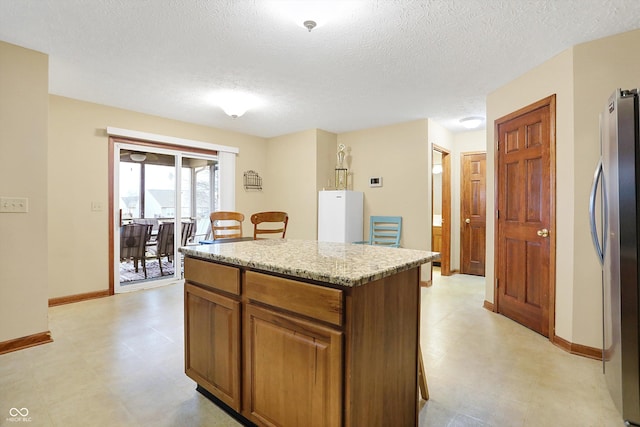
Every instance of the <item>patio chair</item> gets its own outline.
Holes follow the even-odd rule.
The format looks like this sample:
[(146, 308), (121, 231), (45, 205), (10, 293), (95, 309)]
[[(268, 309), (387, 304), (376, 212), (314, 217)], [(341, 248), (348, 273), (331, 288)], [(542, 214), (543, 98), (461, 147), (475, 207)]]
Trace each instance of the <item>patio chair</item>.
[(196, 223), (192, 222), (181, 222), (181, 246), (186, 246), (194, 239)]
[(169, 262), (173, 262), (174, 250), (174, 222), (167, 222), (159, 224), (157, 239), (155, 244), (151, 246), (147, 246), (147, 252), (145, 259), (158, 259), (161, 276), (163, 275), (162, 262), (162, 258), (166, 256)]
[(123, 225), (120, 229), (120, 260), (127, 260), (132, 259), (134, 264), (135, 272), (139, 271), (138, 263), (142, 260), (143, 272), (146, 279), (147, 275), (145, 260), (145, 246), (151, 234), (152, 226), (151, 224), (129, 224), (127, 225)]

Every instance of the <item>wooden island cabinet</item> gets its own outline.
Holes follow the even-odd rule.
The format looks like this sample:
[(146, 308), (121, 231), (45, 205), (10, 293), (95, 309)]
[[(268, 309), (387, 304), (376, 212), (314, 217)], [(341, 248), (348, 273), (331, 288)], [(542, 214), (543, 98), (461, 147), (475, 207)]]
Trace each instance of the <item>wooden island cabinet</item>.
[(306, 241), (279, 240), (242, 242), (181, 248), (185, 256), (185, 373), (242, 420), (261, 426), (416, 426), (417, 422), (420, 265), (437, 258), (437, 254), (413, 250)]

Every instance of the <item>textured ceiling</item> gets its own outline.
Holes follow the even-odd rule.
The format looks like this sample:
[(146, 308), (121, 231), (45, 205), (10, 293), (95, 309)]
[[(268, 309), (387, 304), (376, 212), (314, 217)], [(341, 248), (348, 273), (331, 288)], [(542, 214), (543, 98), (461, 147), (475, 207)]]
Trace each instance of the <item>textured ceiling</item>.
[[(50, 93), (204, 125), (267, 137), (315, 128), (337, 133), (430, 117), (452, 131), (460, 131), (459, 118), (485, 115), (485, 98), (488, 93), (571, 46), (640, 27), (640, 0), (372, 0), (352, 1), (175, 0), (0, 0), (0, 40), (50, 54)], [(257, 104), (239, 119), (228, 118), (216, 104), (217, 91), (234, 90), (254, 95)], [(306, 19), (318, 19), (319, 26), (310, 33), (299, 24)], [(312, 8), (334, 6), (325, 22), (324, 11)], [(307, 12), (292, 17), (300, 6), (309, 7)]]

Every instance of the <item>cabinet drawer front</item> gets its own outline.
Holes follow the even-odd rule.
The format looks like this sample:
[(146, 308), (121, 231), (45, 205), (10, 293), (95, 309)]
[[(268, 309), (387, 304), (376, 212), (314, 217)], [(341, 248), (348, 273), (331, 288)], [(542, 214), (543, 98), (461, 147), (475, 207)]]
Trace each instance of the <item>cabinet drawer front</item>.
[(248, 271), (245, 275), (245, 294), (247, 298), (333, 324), (341, 327), (343, 320), (343, 291), (274, 276)]
[(188, 257), (186, 257), (184, 261), (185, 266), (184, 270), (186, 280), (236, 295), (240, 295), (240, 270), (236, 268), (196, 259)]

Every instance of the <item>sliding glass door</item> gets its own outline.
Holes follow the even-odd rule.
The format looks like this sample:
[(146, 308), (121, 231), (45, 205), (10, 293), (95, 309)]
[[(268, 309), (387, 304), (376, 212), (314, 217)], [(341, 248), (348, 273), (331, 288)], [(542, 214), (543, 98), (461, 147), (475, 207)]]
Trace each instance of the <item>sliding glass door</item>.
[(114, 152), (117, 166), (114, 171), (114, 269), (114, 291), (118, 293), (158, 286), (174, 282), (182, 278), (183, 267), (181, 254), (176, 250), (181, 246), (196, 244), (207, 237), (209, 230), (208, 215), (218, 206), (217, 185), (218, 156), (183, 152), (176, 150), (125, 143), (116, 143)]

